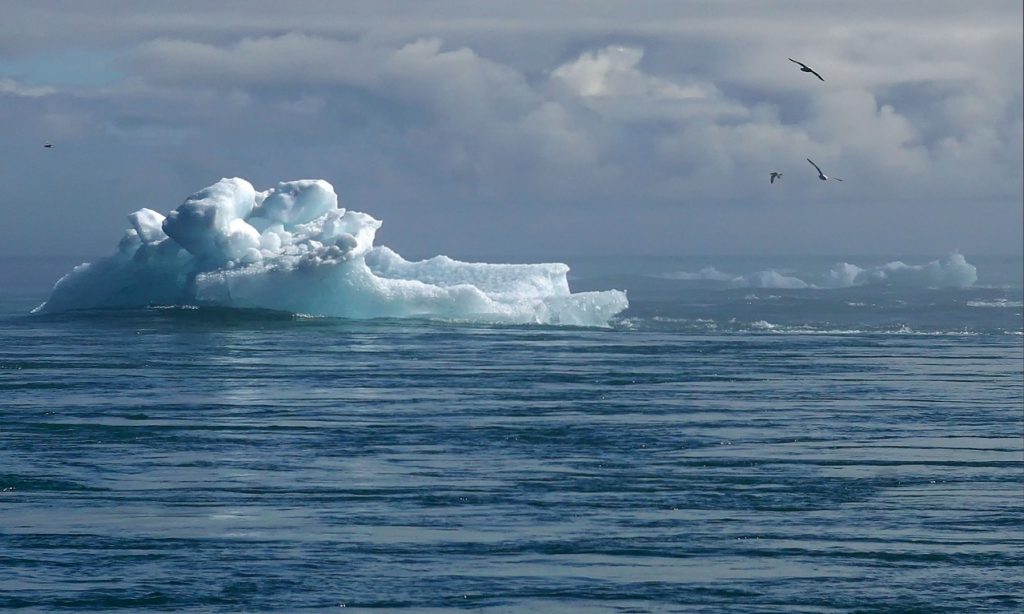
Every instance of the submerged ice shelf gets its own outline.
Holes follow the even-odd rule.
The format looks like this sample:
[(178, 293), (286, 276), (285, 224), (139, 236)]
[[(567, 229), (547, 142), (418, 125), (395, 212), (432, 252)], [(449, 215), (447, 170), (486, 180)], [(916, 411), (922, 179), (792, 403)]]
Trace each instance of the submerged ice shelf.
[(277, 310), (314, 315), (355, 318), (424, 317), (459, 321), (604, 326), (628, 305), (624, 291), (570, 292), (565, 264), (502, 264), (464, 263), (442, 256), (410, 263), (388, 247), (372, 245), (381, 222), (366, 214), (341, 208), (332, 185), (322, 180), (290, 181), (259, 193), (243, 178), (224, 179), (194, 194), (166, 216), (148, 208), (128, 215), (132, 227), (126, 230), (115, 254), (96, 262), (80, 264), (57, 282), (50, 296), (35, 312), (189, 304)]

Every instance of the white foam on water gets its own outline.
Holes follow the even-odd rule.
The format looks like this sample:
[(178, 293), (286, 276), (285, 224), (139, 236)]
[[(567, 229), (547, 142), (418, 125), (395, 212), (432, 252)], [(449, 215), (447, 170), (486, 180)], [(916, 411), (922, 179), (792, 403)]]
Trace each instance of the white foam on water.
[(907, 336), (978, 336), (982, 334), (965, 328), (958, 330), (923, 331), (915, 330), (906, 325), (902, 325), (897, 328), (883, 329), (842, 328), (820, 327), (805, 325), (777, 325), (762, 320), (750, 323), (747, 328), (741, 328), (737, 332), (763, 332), (785, 335), (860, 335), (865, 334)]
[(970, 307), (979, 308), (1019, 308), (1024, 306), (1024, 302), (1005, 299), (996, 299), (991, 301), (977, 300), (967, 301), (966, 305)]

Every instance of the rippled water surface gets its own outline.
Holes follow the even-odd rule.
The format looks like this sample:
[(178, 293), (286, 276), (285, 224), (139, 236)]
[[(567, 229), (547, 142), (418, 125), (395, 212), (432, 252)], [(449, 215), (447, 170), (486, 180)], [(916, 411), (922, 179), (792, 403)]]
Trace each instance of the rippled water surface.
[(180, 308), (25, 317), (38, 297), (9, 294), (0, 309), (0, 610), (317, 611), (345, 607), (428, 610), (647, 612), (651, 611), (1019, 611), (1024, 605), (1024, 386), (1019, 287), (898, 291), (663, 290), (631, 290), (632, 308), (610, 329), (475, 326), (428, 322), (351, 322), (262, 313)]

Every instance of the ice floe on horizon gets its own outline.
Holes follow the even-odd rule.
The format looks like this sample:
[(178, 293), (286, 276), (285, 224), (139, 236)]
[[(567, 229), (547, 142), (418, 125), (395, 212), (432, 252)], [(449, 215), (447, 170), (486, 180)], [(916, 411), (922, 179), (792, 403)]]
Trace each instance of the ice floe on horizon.
[(266, 191), (257, 191), (243, 178), (224, 179), (196, 193), (165, 216), (151, 209), (141, 209), (127, 216), (132, 227), (126, 230), (115, 254), (92, 263), (80, 264), (56, 283), (48, 300), (33, 311), (38, 313), (97, 308), (126, 308), (162, 305), (199, 305), (276, 310), (320, 316), (359, 318), (432, 318), (472, 322), (606, 326), (611, 318), (629, 306), (624, 291), (570, 292), (567, 279), (568, 265), (558, 263), (532, 264), (464, 263), (441, 255), (421, 262), (408, 262), (388, 247), (372, 245), (381, 222), (367, 214), (340, 208), (333, 186), (324, 180), (285, 181)]
[(689, 281), (716, 282), (727, 288), (803, 289), (836, 289), (863, 286), (887, 286), (929, 288), (964, 288), (972, 286), (977, 280), (977, 268), (968, 263), (963, 255), (958, 252), (953, 252), (944, 258), (934, 260), (922, 265), (909, 265), (897, 260), (876, 267), (864, 268), (846, 262), (838, 263), (825, 273), (814, 278), (803, 279), (791, 273), (770, 269), (743, 275), (730, 274), (709, 266), (694, 272), (674, 272), (660, 276), (666, 279)]

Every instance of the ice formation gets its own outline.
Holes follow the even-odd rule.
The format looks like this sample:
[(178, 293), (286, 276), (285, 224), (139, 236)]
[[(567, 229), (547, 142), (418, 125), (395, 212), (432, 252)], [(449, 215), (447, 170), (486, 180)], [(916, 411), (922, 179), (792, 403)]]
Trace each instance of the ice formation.
[(603, 326), (628, 306), (625, 293), (616, 290), (570, 293), (566, 264), (501, 264), (463, 263), (441, 255), (421, 262), (409, 262), (387, 247), (372, 245), (381, 222), (366, 214), (338, 207), (338, 197), (330, 183), (320, 180), (282, 182), (275, 188), (258, 193), (248, 181), (226, 178), (194, 194), (165, 217), (152, 209), (141, 209), (128, 216), (130, 224), (113, 256), (79, 265), (57, 282), (48, 300), (35, 312), (189, 304), (277, 310), (314, 315), (356, 318), (424, 317), (463, 321)]
[(977, 268), (968, 263), (963, 255), (955, 251), (942, 260), (935, 260), (923, 265), (907, 265), (900, 261), (895, 261), (876, 267), (866, 269), (847, 263), (838, 264), (824, 276), (822, 286), (830, 288), (839, 288), (868, 285), (885, 285), (936, 288), (960, 288), (972, 286), (977, 280)]
[(696, 272), (675, 272), (662, 276), (667, 279), (686, 281), (713, 282), (727, 288), (764, 288), (801, 289), (810, 287), (810, 285), (798, 278), (786, 275), (775, 270), (769, 269), (746, 275), (736, 275), (720, 271), (711, 265), (703, 268)]
[(697, 272), (678, 272), (666, 274), (663, 278), (686, 281), (719, 282), (723, 287), (735, 288), (812, 289), (834, 289), (861, 286), (889, 286), (931, 288), (963, 288), (972, 286), (977, 280), (977, 271), (975, 266), (968, 263), (962, 254), (954, 252), (942, 259), (935, 260), (923, 265), (908, 265), (900, 261), (895, 261), (876, 267), (864, 268), (845, 262), (836, 264), (815, 283), (771, 269), (745, 275), (736, 275), (723, 272), (713, 267), (706, 267)]

